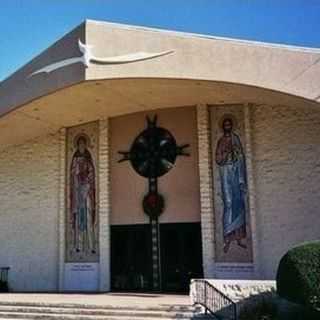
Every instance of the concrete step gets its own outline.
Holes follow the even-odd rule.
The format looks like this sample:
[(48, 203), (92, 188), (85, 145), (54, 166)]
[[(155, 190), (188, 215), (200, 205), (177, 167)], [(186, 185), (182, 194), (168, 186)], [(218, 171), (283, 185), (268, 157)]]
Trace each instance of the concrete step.
[[(55, 314), (25, 313), (27, 314), (15, 313), (0, 313), (0, 319), (6, 318), (9, 319), (21, 319), (44, 320), (141, 320), (146, 319), (145, 317), (135, 316), (134, 315), (130, 316), (117, 316), (119, 315), (111, 316), (95, 316), (73, 315), (67, 315), (61, 314), (59, 315)], [(182, 319), (189, 320), (193, 318), (187, 318), (163, 317), (162, 320), (171, 320)], [(158, 320), (160, 317), (148, 317), (147, 320)]]
[(147, 316), (149, 317), (134, 314), (130, 315), (110, 315), (104, 316), (90, 315), (72, 314), (74, 315), (66, 314), (40, 313), (24, 313), (4, 312), (0, 312), (0, 319), (17, 319), (48, 320), (142, 320), (146, 319), (151, 320), (175, 320), (180, 319), (186, 320), (199, 319), (197, 320), (213, 319), (205, 316), (163, 316), (159, 317)]
[(69, 309), (100, 310), (135, 310), (146, 311), (183, 312), (197, 312), (201, 308), (188, 305), (159, 305), (155, 306), (149, 305), (144, 306), (138, 305), (104, 305), (84, 304), (64, 303), (60, 303), (26, 302), (12, 302), (0, 301), (0, 307), (25, 307), (44, 308), (57, 309)]
[(103, 306), (67, 304), (29, 303), (8, 303), (0, 302), (0, 319), (29, 319), (40, 320), (44, 319), (49, 320), (144, 320), (170, 320), (179, 319), (183, 320), (198, 319), (210, 319), (204, 315), (197, 313), (198, 309), (191, 306), (152, 306), (148, 307), (134, 306), (122, 307), (112, 306)]
[(154, 317), (177, 317), (182, 318), (189, 317), (193, 316), (193, 312), (164, 311), (162, 310), (148, 310), (126, 309), (91, 309), (69, 308), (61, 308), (57, 307), (53, 308), (45, 307), (16, 306), (0, 306), (0, 313), (20, 313), (24, 314), (29, 313), (60, 314), (67, 315), (77, 315), (100, 316), (138, 316), (147, 318)]
[[(204, 316), (196, 316), (192, 318), (189, 319), (191, 320), (213, 320), (213, 318), (212, 317), (208, 317), (203, 315)], [(1, 317), (0, 319), (3, 320), (13, 320), (11, 319), (20, 320), (25, 320), (30, 318), (24, 318), (22, 314), (22, 317), (17, 317), (19, 316), (12, 318), (14, 317)], [(113, 320), (124, 320), (124, 318), (119, 318), (115, 317), (111, 318), (109, 317), (104, 319)], [(143, 320), (140, 318), (130, 318), (130, 320)], [(48, 319), (44, 314), (44, 317), (40, 319), (44, 320), (47, 319)], [(167, 319), (161, 318), (163, 319), (161, 320), (169, 320)], [(59, 320), (64, 319), (62, 318), (58, 318)], [(158, 320), (159, 318), (154, 319), (154, 320)], [(180, 319), (178, 318), (177, 318), (173, 320)], [(149, 318), (148, 320), (153, 320)], [(89, 319), (91, 320), (93, 318)], [(75, 318), (78, 319), (80, 318)], [(56, 320), (57, 318), (55, 319)]]

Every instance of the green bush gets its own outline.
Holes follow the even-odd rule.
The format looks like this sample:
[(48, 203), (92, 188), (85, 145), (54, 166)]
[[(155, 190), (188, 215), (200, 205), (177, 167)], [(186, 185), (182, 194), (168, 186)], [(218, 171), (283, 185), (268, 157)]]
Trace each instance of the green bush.
[(320, 305), (320, 241), (303, 244), (288, 251), (281, 260), (278, 268), (277, 277), (277, 291), (280, 296), (292, 302), (316, 309), (319, 309)]

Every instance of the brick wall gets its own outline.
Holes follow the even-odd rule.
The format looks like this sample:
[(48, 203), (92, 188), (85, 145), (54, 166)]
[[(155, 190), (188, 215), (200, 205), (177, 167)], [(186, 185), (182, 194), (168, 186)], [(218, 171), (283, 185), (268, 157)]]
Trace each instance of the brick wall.
[[(250, 156), (253, 176), (252, 199), (255, 205), (256, 224), (256, 248), (259, 261), (260, 278), (270, 279), (274, 278), (278, 262), (287, 249), (300, 242), (320, 238), (320, 208), (320, 110), (279, 106), (249, 106), (248, 117), (250, 124), (251, 149)], [(63, 259), (63, 229), (61, 225), (64, 211), (64, 168), (65, 130), (59, 134), (39, 138), (23, 145), (11, 147), (3, 151), (0, 156), (0, 266), (10, 266), (10, 283), (13, 290), (22, 291), (58, 291), (59, 253), (60, 246), (60, 263)], [(211, 158), (208, 113), (207, 107), (199, 104), (197, 111), (200, 191), (201, 195), (201, 216), (205, 277), (213, 277), (214, 246), (211, 165)], [(101, 227), (100, 242), (104, 253), (101, 257), (101, 267), (100, 290), (109, 290), (109, 232), (108, 223), (110, 215), (109, 188), (109, 166), (108, 122), (103, 119), (100, 123), (100, 134), (99, 171)]]
[(10, 266), (10, 285), (13, 290), (22, 291), (28, 291), (32, 290), (43, 291), (57, 290), (58, 278), (58, 213), (59, 159), (59, 135), (40, 138), (20, 146), (12, 147), (2, 152), (0, 156), (0, 258), (0, 266)]
[[(320, 110), (316, 109), (278, 106), (257, 106), (251, 105), (246, 107), (246, 136), (252, 141), (247, 145), (248, 173), (250, 189), (250, 203), (252, 220), (255, 272), (255, 277), (259, 279), (274, 279), (279, 261), (283, 254), (291, 247), (301, 242), (320, 238), (320, 206)], [(198, 105), (199, 170), (200, 176), (201, 211), (204, 270), (205, 277), (215, 277), (213, 265), (214, 257), (214, 244), (215, 239), (213, 227), (213, 202), (211, 161), (212, 157), (210, 148), (207, 144), (210, 139), (210, 129), (207, 107), (203, 105)]]
[(214, 225), (213, 202), (213, 189), (211, 163), (211, 159), (210, 136), (209, 113), (207, 105), (202, 104), (197, 105), (197, 118), (198, 138), (199, 168), (200, 195), (201, 215), (202, 244), (203, 264), (204, 277), (213, 277), (214, 275), (213, 271), (214, 253)]
[(110, 179), (109, 156), (109, 121), (106, 119), (100, 121), (99, 126), (100, 130), (99, 141), (99, 163), (98, 167), (99, 171), (99, 202), (100, 224), (100, 231), (99, 235), (100, 247), (100, 291), (110, 291), (110, 228), (109, 224), (110, 216)]
[(275, 106), (259, 106), (252, 109), (251, 117), (253, 161), (253, 165), (255, 172), (256, 192), (256, 203), (257, 235), (259, 243), (260, 271), (263, 278), (272, 279), (275, 275), (276, 269), (280, 258), (289, 248), (303, 241), (315, 239), (320, 239), (320, 109), (298, 108)]

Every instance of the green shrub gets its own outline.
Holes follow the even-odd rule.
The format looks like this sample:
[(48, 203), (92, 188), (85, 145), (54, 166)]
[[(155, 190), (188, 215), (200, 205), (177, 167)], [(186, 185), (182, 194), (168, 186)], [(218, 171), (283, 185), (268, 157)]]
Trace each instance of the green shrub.
[(320, 308), (320, 241), (312, 242), (301, 245), (290, 250), (284, 255), (279, 264), (277, 275), (277, 291), (280, 296), (292, 302), (316, 309)]

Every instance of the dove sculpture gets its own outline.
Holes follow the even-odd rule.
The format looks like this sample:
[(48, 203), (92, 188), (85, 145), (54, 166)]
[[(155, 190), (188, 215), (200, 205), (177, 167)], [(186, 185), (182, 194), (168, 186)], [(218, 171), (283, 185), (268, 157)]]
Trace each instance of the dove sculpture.
[(102, 64), (104, 65), (125, 64), (145, 60), (151, 59), (163, 56), (170, 54), (174, 52), (173, 50), (166, 51), (154, 53), (144, 52), (143, 51), (139, 52), (122, 55), (110, 57), (96, 57), (92, 52), (93, 45), (83, 44), (79, 38), (78, 43), (79, 50), (82, 54), (82, 56), (71, 58), (66, 59), (53, 63), (35, 71), (28, 76), (30, 77), (42, 73), (50, 73), (58, 69), (77, 63), (82, 63), (85, 67), (89, 67), (90, 63)]

